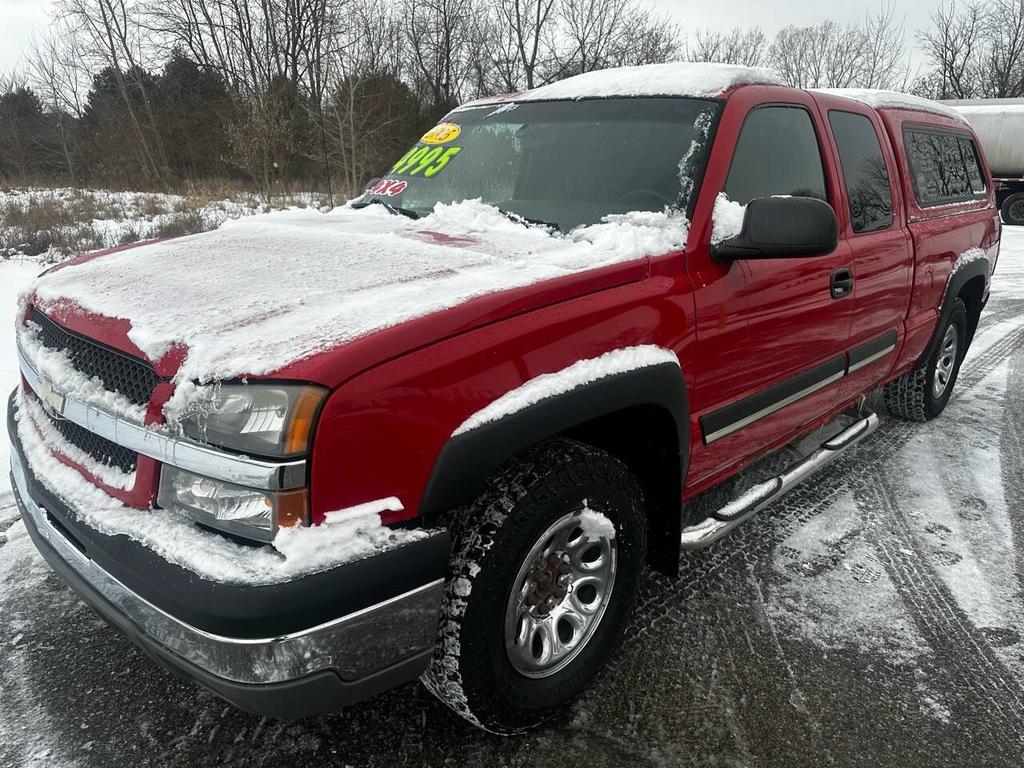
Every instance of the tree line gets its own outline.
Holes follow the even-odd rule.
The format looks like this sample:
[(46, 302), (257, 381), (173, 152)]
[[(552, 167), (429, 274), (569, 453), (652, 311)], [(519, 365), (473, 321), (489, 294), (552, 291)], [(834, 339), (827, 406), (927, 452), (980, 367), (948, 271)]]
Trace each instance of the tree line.
[(471, 98), (534, 87), (593, 69), (682, 59), (767, 66), (795, 87), (873, 87), (909, 90), (932, 97), (1024, 96), (1024, 0), (977, 0), (940, 7), (915, 40), (927, 63), (923, 71), (910, 71), (905, 26), (891, 4), (855, 23), (785, 27), (771, 38), (758, 28), (684, 30), (640, 0), (59, 0), (48, 28), (15, 71), (0, 76), (0, 183), (178, 190), (219, 182), (258, 188), (265, 196), (299, 187), (314, 188), (344, 197), (357, 191), (452, 107)]

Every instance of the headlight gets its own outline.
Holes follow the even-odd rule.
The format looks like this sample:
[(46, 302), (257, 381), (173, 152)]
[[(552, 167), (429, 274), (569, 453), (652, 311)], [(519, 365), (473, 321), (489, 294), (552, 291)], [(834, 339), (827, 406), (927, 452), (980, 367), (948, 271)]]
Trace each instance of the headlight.
[(270, 492), (257, 490), (203, 477), (165, 464), (162, 469), (157, 503), (162, 508), (180, 512), (199, 522), (221, 530), (266, 543), (271, 542), (279, 528), (308, 523), (308, 494), (306, 489), (284, 492)]
[(212, 405), (201, 412), (187, 417), (180, 423), (184, 434), (194, 440), (245, 453), (273, 457), (290, 457), (308, 453), (315, 419), (327, 391), (311, 385), (274, 384), (255, 383), (221, 385), (214, 392)]

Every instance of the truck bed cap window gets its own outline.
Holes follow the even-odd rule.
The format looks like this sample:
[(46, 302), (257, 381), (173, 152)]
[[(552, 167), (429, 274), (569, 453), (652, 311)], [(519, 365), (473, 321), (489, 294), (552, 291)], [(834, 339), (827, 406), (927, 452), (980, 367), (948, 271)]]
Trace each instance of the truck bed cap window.
[(974, 142), (970, 135), (922, 127), (906, 127), (904, 131), (904, 142), (911, 169), (915, 194), (918, 204), (922, 208), (967, 201), (984, 196), (987, 190)]

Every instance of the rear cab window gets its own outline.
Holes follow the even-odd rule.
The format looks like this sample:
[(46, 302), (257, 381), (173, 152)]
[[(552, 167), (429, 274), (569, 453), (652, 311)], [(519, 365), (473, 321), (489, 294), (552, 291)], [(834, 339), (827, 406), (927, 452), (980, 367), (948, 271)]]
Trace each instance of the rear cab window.
[(840, 110), (830, 110), (828, 114), (829, 123), (836, 143), (846, 188), (853, 233), (867, 233), (889, 228), (893, 221), (893, 201), (890, 178), (879, 138), (872, 121), (862, 114)]
[(945, 129), (920, 126), (905, 126), (903, 131), (905, 148), (910, 167), (915, 197), (919, 208), (926, 208), (974, 201), (986, 198), (988, 190), (974, 139), (968, 134)]

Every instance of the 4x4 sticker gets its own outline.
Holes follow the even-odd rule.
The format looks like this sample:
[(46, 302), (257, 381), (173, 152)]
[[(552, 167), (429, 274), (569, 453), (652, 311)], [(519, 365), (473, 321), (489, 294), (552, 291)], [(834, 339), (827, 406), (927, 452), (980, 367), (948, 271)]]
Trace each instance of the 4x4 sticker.
[(383, 196), (392, 197), (399, 195), (407, 188), (407, 182), (401, 180), (385, 179), (381, 179), (368, 191), (372, 194)]
[(456, 124), (452, 123), (440, 123), (422, 136), (421, 142), (430, 145), (444, 144), (454, 140), (460, 135), (461, 131), (460, 127)]
[(404, 155), (392, 168), (390, 173), (394, 174), (414, 176), (421, 174), (429, 178), (437, 174), (461, 151), (462, 147), (436, 147), (417, 145)]

